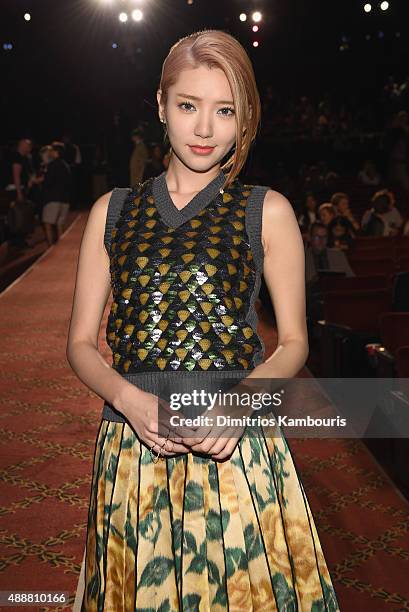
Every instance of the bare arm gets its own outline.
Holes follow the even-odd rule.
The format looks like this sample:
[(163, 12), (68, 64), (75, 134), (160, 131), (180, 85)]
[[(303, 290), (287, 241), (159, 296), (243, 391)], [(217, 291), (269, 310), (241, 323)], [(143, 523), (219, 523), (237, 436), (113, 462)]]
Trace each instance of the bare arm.
[(80, 246), (71, 320), (69, 329), (66, 354), (69, 364), (82, 382), (117, 409), (122, 411), (124, 395), (132, 389), (132, 395), (134, 399), (137, 388), (125, 379), (109, 365), (98, 350), (98, 335), (101, 321), (111, 288), (109, 266), (109, 257), (104, 246), (104, 235), (107, 210), (111, 192), (100, 197), (91, 208)]
[[(71, 319), (66, 351), (68, 361), (78, 378), (98, 395), (106, 400), (127, 418), (142, 441), (150, 447), (157, 445), (156, 453), (166, 440), (159, 435), (158, 402), (157, 396), (144, 391), (128, 381), (108, 364), (98, 350), (98, 335), (103, 314), (111, 290), (109, 264), (109, 257), (104, 246), (104, 235), (108, 203), (112, 192), (100, 196), (91, 209), (81, 243), (78, 264)], [(181, 442), (181, 438), (174, 436), (170, 443), (170, 448), (162, 449), (162, 453), (167, 456), (188, 452), (188, 447)], [(192, 435), (194, 431), (185, 429)]]
[(305, 274), (305, 256), (302, 237), (294, 211), (289, 201), (277, 191), (269, 190), (265, 196), (262, 221), (262, 240), (264, 252), (264, 277), (274, 307), (278, 331), (278, 345), (275, 351), (267, 360), (256, 367), (248, 378), (293, 378), (305, 364), (309, 351), (306, 321)]

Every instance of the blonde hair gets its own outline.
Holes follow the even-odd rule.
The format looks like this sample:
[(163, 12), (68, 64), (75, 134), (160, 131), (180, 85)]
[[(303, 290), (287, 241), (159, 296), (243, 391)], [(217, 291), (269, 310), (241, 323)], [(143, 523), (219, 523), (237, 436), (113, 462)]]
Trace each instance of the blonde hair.
[(161, 92), (161, 104), (166, 105), (168, 89), (177, 82), (178, 76), (182, 70), (197, 68), (201, 65), (205, 65), (210, 69), (214, 67), (221, 69), (229, 82), (235, 107), (236, 137), (234, 152), (222, 166), (222, 170), (230, 169), (223, 186), (229, 186), (238, 175), (245, 163), (252, 143), (255, 139), (260, 123), (261, 109), (260, 100), (252, 64), (243, 46), (231, 35), (219, 30), (203, 30), (191, 34), (182, 38), (172, 46), (163, 64), (159, 88)]

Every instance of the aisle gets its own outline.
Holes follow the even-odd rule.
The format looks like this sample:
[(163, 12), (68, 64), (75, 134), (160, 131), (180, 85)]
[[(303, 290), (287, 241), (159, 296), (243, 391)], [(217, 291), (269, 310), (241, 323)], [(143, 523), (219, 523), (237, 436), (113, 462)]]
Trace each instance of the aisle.
[[(79, 245), (86, 220), (84, 212), (65, 234), (62, 241), (45, 254), (23, 277), (0, 296), (0, 363), (2, 383), (1, 468), (1, 499), (0, 536), (2, 562), (0, 566), (1, 589), (65, 591), (71, 595), (65, 606), (40, 608), (52, 612), (72, 609), (84, 551), (88, 502), (94, 444), (103, 402), (77, 379), (66, 360), (65, 349)], [(375, 612), (409, 609), (409, 507), (373, 460), (363, 444), (354, 440), (290, 440), (289, 444), (307, 492), (342, 611), (359, 610)], [(276, 345), (276, 334), (263, 316), (259, 325), (269, 355)], [(110, 355), (104, 341), (105, 317), (101, 327), (100, 348), (108, 360)]]

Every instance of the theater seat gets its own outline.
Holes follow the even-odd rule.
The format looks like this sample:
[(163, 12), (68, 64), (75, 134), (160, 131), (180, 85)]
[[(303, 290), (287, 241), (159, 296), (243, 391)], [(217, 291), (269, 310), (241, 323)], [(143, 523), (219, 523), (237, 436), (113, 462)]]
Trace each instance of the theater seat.
[(390, 275), (394, 273), (396, 269), (396, 264), (394, 259), (390, 257), (386, 257), (363, 259), (354, 258), (352, 255), (347, 257), (352, 269), (356, 275), (372, 275), (375, 273), (380, 273)]
[(397, 349), (405, 345), (409, 345), (409, 312), (387, 312), (382, 314), (381, 314), (379, 322), (380, 335), (383, 346), (395, 357)]
[(345, 277), (341, 278), (333, 277), (321, 278), (321, 285), (324, 292), (337, 290), (344, 291), (375, 289), (387, 289), (390, 284), (390, 279), (387, 275), (381, 274), (375, 274), (371, 275), (367, 275), (352, 277)]
[(380, 346), (376, 347), (375, 353), (376, 373), (377, 377), (382, 378), (394, 377), (397, 375), (396, 368), (396, 353), (399, 348), (409, 344), (409, 312), (388, 312), (381, 314), (379, 321), (380, 335), (381, 342)]
[[(409, 345), (407, 346), (402, 346), (396, 350), (396, 367), (397, 377), (402, 378), (409, 379)], [(409, 388), (407, 388), (408, 396), (409, 401)]]
[(391, 311), (392, 301), (391, 291), (388, 289), (364, 289), (366, 290), (346, 291), (331, 291), (324, 293), (324, 301), (323, 305), (325, 322), (337, 324), (350, 327), (354, 331), (372, 334), (379, 334), (379, 318), (382, 313)]

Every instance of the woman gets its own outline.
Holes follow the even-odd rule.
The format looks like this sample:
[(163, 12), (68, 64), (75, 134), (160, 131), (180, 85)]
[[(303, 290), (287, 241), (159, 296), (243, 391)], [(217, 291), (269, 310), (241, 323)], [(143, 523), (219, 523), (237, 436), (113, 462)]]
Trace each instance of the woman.
[[(257, 132), (260, 116), (260, 101), (250, 60), (238, 41), (224, 32), (210, 30), (192, 34), (175, 43), (165, 60), (157, 94), (159, 115), (171, 144), (171, 157), (167, 171), (124, 194), (117, 190), (100, 198), (92, 207), (81, 247), (67, 352), (69, 362), (81, 380), (106, 401), (96, 442), (89, 512), (82, 610), (253, 610), (338, 610), (336, 598), (306, 497), (284, 436), (249, 438), (242, 431), (216, 431), (214, 427), (178, 427), (175, 435), (164, 417), (158, 418), (158, 403), (168, 417), (170, 412), (163, 388), (181, 390), (186, 385), (218, 384), (221, 376), (232, 379), (293, 377), (304, 365), (308, 352), (305, 309), (303, 242), (292, 207), (286, 198), (267, 187), (243, 185), (237, 178)], [(280, 344), (269, 360), (263, 362), (263, 344), (257, 333), (256, 299), (262, 272), (274, 301)], [(113, 368), (102, 358), (97, 347), (98, 330), (112, 283), (113, 299), (107, 326), (107, 340), (113, 352)]]
[(350, 201), (349, 197), (346, 193), (338, 192), (333, 194), (331, 198), (331, 202), (334, 206), (339, 216), (346, 220), (345, 226), (348, 228), (351, 237), (355, 237), (355, 233), (361, 229), (360, 224), (355, 218), (350, 207)]
[(305, 202), (300, 214), (298, 217), (298, 223), (302, 232), (308, 232), (310, 227), (317, 219), (317, 211), (318, 205), (313, 193), (310, 192), (306, 194)]

